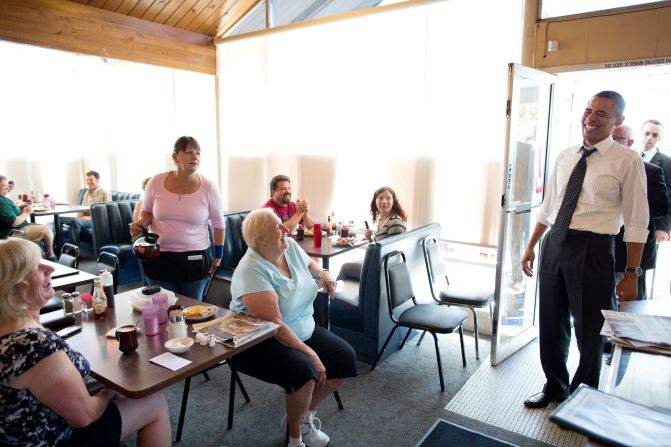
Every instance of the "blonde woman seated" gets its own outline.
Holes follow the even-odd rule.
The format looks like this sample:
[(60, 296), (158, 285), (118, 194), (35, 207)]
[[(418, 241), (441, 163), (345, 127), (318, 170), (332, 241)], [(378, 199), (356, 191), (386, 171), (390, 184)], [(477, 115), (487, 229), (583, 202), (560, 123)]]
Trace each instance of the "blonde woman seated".
[(318, 288), (311, 273), (318, 274), (322, 284), (332, 299), (335, 285), (328, 271), (324, 270), (303, 251), (293, 239), (286, 237), (288, 230), (270, 208), (253, 210), (245, 219), (242, 227), (243, 237), (249, 248), (233, 274), (231, 290), (233, 297), (230, 308), (279, 324), (279, 328), (274, 338), (265, 341), (231, 358), (231, 364), (239, 371), (265, 381), (279, 385), (285, 389), (286, 415), (280, 426), (284, 434), (287, 425), (290, 438), (289, 446), (326, 446), (330, 438), (320, 430), (322, 424), (314, 416), (317, 407), (323, 398), (341, 387), (346, 379), (357, 375), (354, 350), (349, 344), (334, 334), (315, 324), (313, 317), (313, 304)]
[(55, 294), (50, 282), (53, 267), (40, 263), (40, 248), (27, 240), (12, 238), (0, 241), (0, 407), (0, 443), (4, 446), (118, 446), (121, 439), (137, 431), (137, 446), (171, 446), (171, 428), (167, 403), (161, 392), (142, 399), (118, 398), (113, 391), (106, 389), (90, 397), (84, 382), (90, 371), (89, 363), (80, 353), (71, 349), (62, 338), (39, 324), (39, 309)]

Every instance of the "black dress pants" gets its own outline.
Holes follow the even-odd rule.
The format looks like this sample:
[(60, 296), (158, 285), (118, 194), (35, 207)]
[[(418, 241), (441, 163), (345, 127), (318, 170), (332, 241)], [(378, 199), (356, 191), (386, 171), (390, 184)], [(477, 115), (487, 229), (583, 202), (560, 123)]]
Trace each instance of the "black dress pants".
[[(570, 230), (563, 245), (556, 245), (550, 237), (545, 237), (539, 265), (539, 331), (541, 363), (546, 377), (544, 393), (550, 397), (564, 396), (574, 391), (581, 382), (598, 389), (604, 339), (600, 334), (604, 320), (601, 309), (610, 309), (610, 302), (614, 284), (614, 244), (612, 236), (574, 230)], [(566, 364), (571, 336), (570, 318), (572, 317), (580, 358), (579, 365), (571, 382)]]

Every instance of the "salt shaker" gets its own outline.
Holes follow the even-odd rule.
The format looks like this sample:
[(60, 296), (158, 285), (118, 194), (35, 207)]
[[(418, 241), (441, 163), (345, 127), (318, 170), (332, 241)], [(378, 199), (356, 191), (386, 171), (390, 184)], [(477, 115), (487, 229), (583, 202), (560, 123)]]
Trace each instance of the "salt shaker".
[(209, 335), (207, 339), (207, 340), (209, 347), (214, 347), (216, 342), (215, 337), (213, 335)]

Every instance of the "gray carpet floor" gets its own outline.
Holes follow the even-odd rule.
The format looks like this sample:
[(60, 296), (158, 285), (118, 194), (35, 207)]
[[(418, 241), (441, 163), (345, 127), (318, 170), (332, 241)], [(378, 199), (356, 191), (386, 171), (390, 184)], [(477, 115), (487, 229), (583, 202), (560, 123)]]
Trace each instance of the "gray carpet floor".
[[(434, 348), (431, 337), (427, 337), (420, 346), (416, 346), (417, 337), (413, 337), (402, 350), (395, 352), (371, 372), (370, 365), (358, 363), (359, 376), (347, 382), (340, 391), (345, 409), (340, 411), (332, 397), (325, 398), (316, 415), (322, 422), (322, 430), (330, 436), (332, 447), (357, 446), (415, 446), (439, 417), (463, 426), (524, 447), (548, 446), (542, 442), (445, 410), (446, 406), (482, 363), (475, 358), (473, 337), (467, 333), (465, 339), (468, 366), (462, 368), (458, 334), (439, 336), (446, 391), (440, 391)], [(251, 403), (245, 403), (241, 393), (237, 392), (234, 425), (231, 431), (226, 430), (228, 407), (230, 372), (226, 365), (210, 372), (211, 380), (206, 382), (202, 375), (193, 377), (182, 441), (176, 445), (205, 447), (212, 446), (266, 446), (279, 447), (284, 445), (284, 436), (278, 426), (284, 414), (284, 392), (280, 388), (243, 375), (242, 379), (251, 399)], [(183, 382), (164, 390), (169, 403), (174, 433), (176, 430), (183, 388)], [(490, 345), (488, 337), (482, 336), (480, 342), (481, 358), (487, 362)], [(84, 260), (79, 267), (92, 272), (95, 267), (93, 262)], [(140, 283), (121, 286), (119, 292), (140, 287)], [(132, 439), (125, 442), (128, 447), (136, 445)]]

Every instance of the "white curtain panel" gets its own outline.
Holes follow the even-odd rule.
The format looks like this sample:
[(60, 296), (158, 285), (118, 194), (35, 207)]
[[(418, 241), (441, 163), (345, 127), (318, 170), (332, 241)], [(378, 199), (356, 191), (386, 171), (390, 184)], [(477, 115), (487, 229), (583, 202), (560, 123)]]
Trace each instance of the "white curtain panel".
[(314, 217), (322, 221), (333, 210), (339, 220), (369, 221), (369, 206), (374, 189), (385, 184), (393, 187), (409, 215), (410, 227), (439, 220), (446, 239), (496, 245), (504, 141), (507, 64), (520, 60), (523, 2), (519, 0), (411, 2), (362, 14), (350, 14), (331, 20), (225, 40), (216, 47), (223, 177), (228, 178), (227, 199), (230, 210), (256, 208), (268, 198), (268, 180), (278, 172), (291, 176), (294, 196), (309, 200)]
[(0, 60), (4, 61), (0, 74), (0, 123), (3, 139), (0, 173), (16, 181), (16, 192), (50, 193), (58, 202), (75, 202), (79, 188), (84, 187), (84, 173), (90, 169), (101, 173), (101, 186), (111, 190), (140, 192), (142, 179), (173, 167), (171, 154), (174, 141), (181, 135), (191, 135), (201, 143), (203, 155), (201, 173), (217, 181), (219, 172), (217, 146), (215, 76), (194, 73), (135, 63), (81, 55), (0, 41)]

